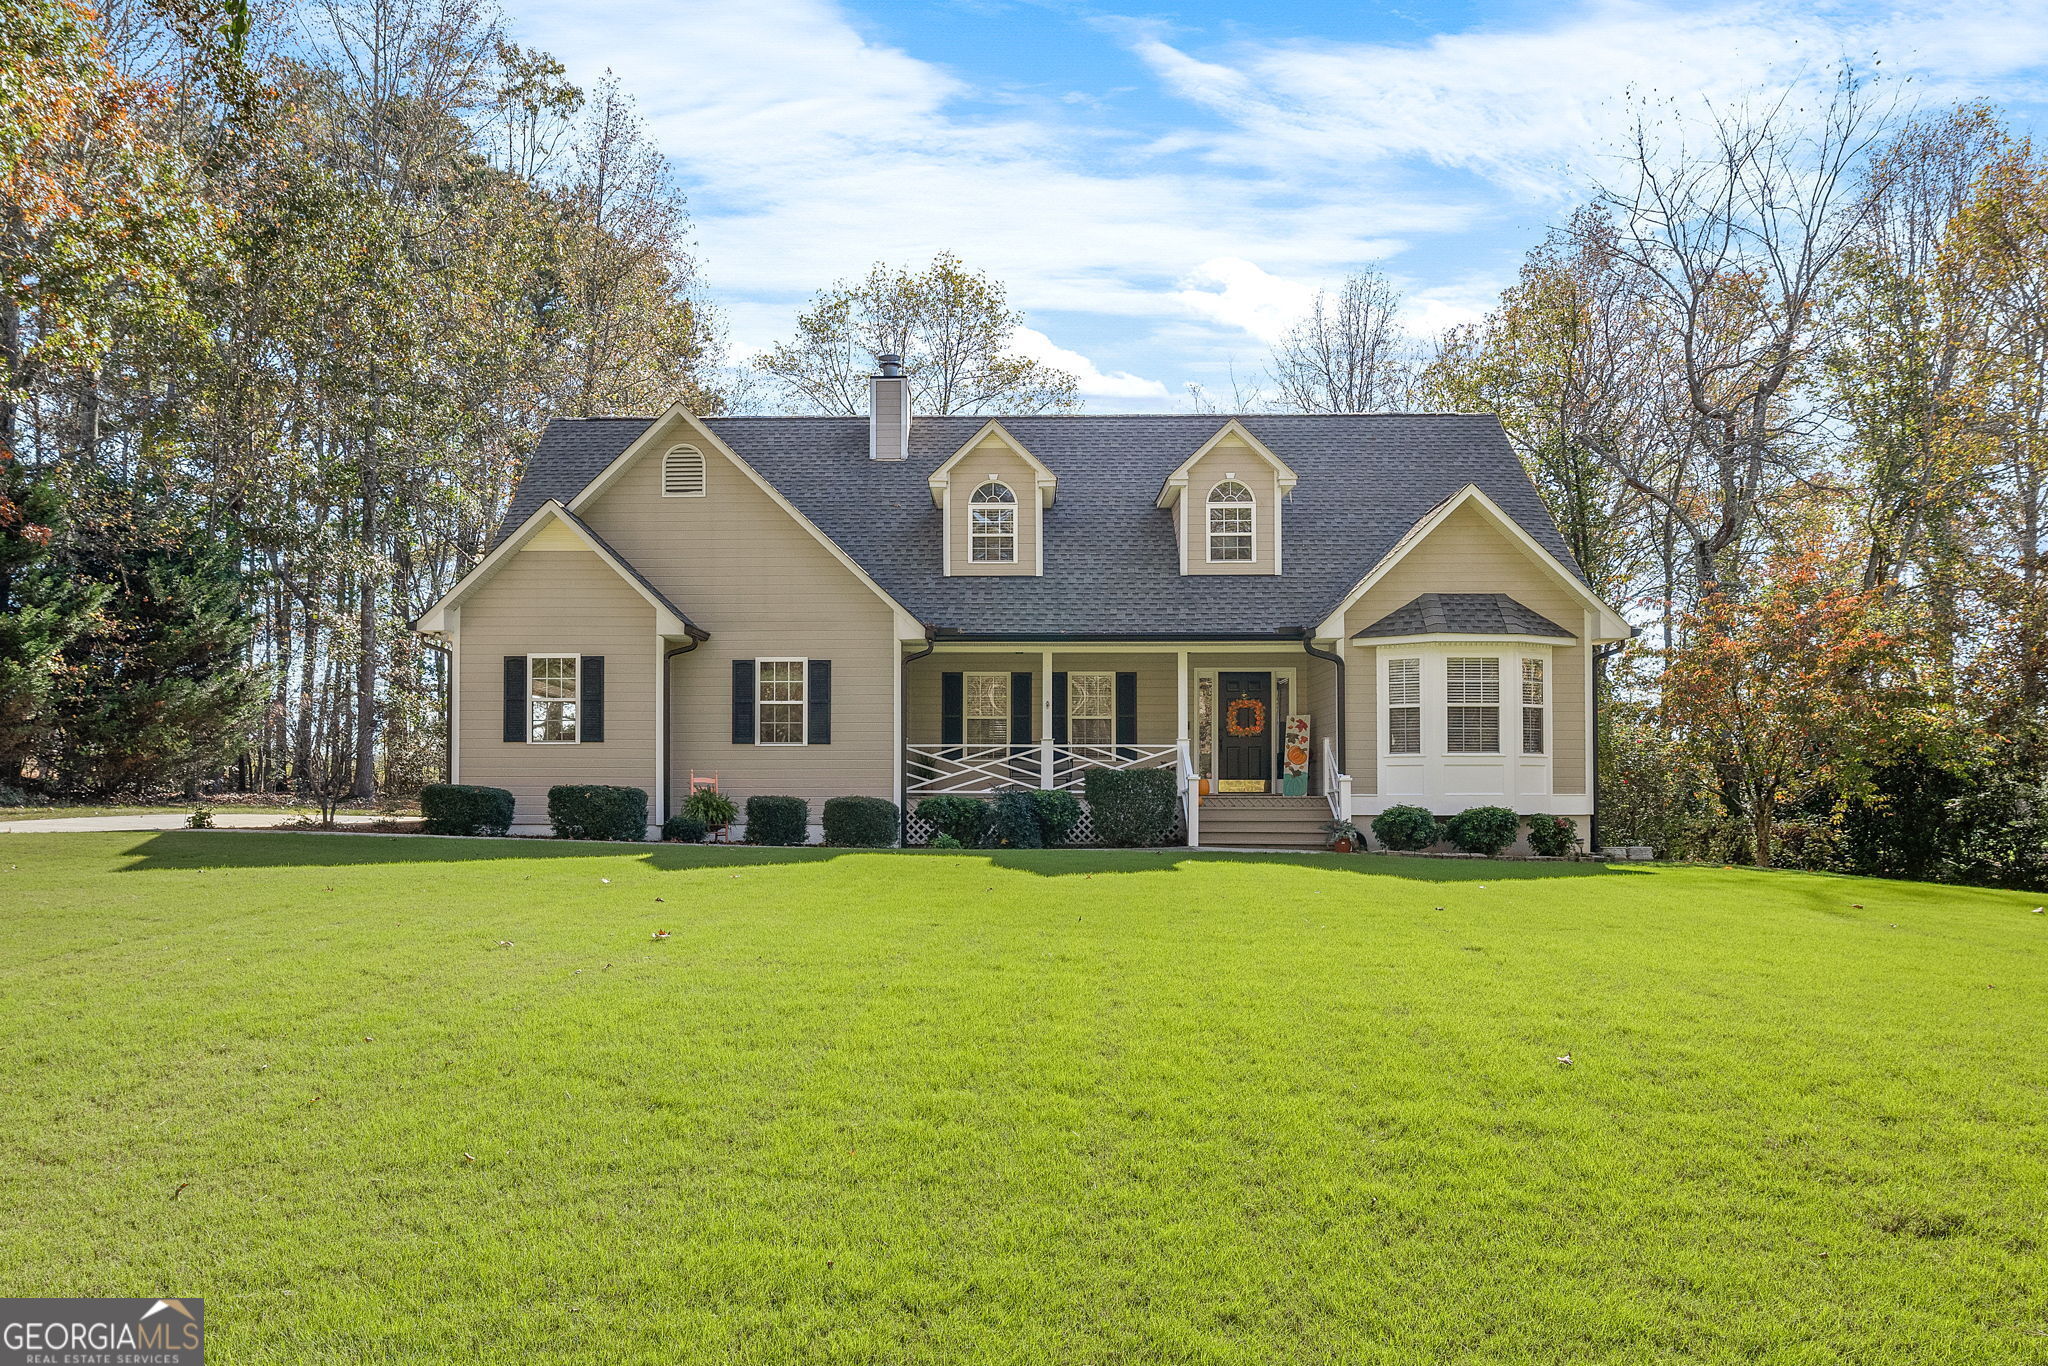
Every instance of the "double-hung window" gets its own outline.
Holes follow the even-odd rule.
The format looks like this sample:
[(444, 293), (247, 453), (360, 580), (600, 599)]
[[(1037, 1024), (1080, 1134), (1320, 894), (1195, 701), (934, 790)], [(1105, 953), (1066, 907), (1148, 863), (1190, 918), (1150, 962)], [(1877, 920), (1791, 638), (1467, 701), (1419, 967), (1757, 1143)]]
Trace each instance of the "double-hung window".
[(1010, 744), (1010, 676), (1006, 673), (969, 673), (964, 677), (964, 738), (969, 745), (998, 747)]
[(1522, 711), (1522, 752), (1526, 755), (1540, 755), (1546, 752), (1545, 689), (1545, 665), (1542, 659), (1526, 658), (1521, 661)]
[(529, 740), (537, 744), (573, 744), (579, 741), (578, 705), (580, 698), (579, 655), (535, 655), (529, 657)]
[(1115, 674), (1106, 672), (1092, 673), (1069, 673), (1067, 685), (1068, 742), (1077, 746), (1109, 746), (1115, 742)]
[(1017, 502), (1011, 488), (999, 482), (988, 482), (974, 490), (970, 505), (970, 561), (974, 563), (1014, 564), (1017, 559)]
[(1387, 667), (1388, 753), (1400, 755), (1420, 754), (1422, 748), (1421, 725), (1421, 660), (1412, 658), (1390, 660)]
[(801, 745), (806, 743), (806, 678), (808, 661), (804, 659), (759, 659), (756, 672), (757, 703), (756, 708), (757, 743), (765, 745)]
[(1496, 657), (1452, 657), (1446, 660), (1446, 750), (1450, 753), (1500, 753), (1500, 660)]
[(1208, 560), (1213, 563), (1248, 563), (1254, 560), (1254, 535), (1255, 501), (1251, 490), (1239, 481), (1225, 480), (1212, 487), (1207, 500), (1208, 536)]

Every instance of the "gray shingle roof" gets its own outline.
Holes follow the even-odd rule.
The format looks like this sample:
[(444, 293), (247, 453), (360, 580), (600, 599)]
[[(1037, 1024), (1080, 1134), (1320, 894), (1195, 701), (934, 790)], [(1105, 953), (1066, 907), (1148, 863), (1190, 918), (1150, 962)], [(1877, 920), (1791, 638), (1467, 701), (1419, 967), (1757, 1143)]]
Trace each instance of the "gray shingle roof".
[(1357, 632), (1354, 638), (1435, 635), (1499, 636), (1512, 635), (1570, 638), (1573, 634), (1505, 594), (1448, 594), (1430, 593), (1421, 595)]
[[(1478, 415), (1247, 415), (1237, 419), (1300, 476), (1285, 510), (1282, 576), (1180, 575), (1170, 511), (1153, 506), (1164, 479), (1222, 426), (1231, 415), (1004, 417), (1003, 426), (1058, 475), (1057, 502), (1046, 512), (1044, 576), (946, 578), (941, 571), (941, 519), (926, 479), (987, 421), (985, 417), (917, 418), (905, 462), (870, 461), (865, 418), (716, 418), (706, 424), (921, 621), (943, 632), (996, 636), (1294, 636), (1320, 621), (1413, 524), (1467, 484), (1475, 484), (1565, 565), (1574, 562), (1495, 418)], [(552, 497), (567, 502), (639, 436), (652, 418), (608, 418), (550, 422), (515, 494), (500, 536)]]

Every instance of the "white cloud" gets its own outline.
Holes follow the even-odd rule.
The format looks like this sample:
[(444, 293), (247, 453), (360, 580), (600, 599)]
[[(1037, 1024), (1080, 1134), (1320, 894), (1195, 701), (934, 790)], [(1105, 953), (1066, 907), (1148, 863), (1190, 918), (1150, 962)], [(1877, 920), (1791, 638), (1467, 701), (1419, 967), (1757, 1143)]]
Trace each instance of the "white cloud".
[(1277, 339), (1305, 313), (1314, 300), (1315, 286), (1273, 275), (1251, 261), (1236, 257), (1222, 257), (1202, 262), (1179, 281), (1175, 296), (1189, 313), (1248, 333), (1267, 343)]
[(1088, 356), (1059, 346), (1043, 333), (1027, 327), (1019, 327), (1013, 335), (1013, 349), (1028, 357), (1070, 372), (1079, 379), (1079, 391), (1085, 397), (1122, 398), (1170, 398), (1170, 392), (1162, 382), (1122, 371), (1102, 372)]

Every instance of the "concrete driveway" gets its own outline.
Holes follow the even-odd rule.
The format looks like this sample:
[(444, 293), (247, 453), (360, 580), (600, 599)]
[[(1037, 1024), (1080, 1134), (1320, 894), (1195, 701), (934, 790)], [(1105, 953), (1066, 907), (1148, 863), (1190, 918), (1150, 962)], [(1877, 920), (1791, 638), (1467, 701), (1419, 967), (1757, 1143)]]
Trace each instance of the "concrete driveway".
[[(0, 834), (27, 833), (166, 831), (186, 828), (187, 813), (165, 812), (76, 817), (58, 817), (0, 822)], [(269, 829), (295, 818), (274, 813), (241, 813), (215, 811), (214, 826), (225, 829)], [(343, 826), (367, 824), (383, 818), (375, 814), (343, 812), (336, 815), (337, 824)]]

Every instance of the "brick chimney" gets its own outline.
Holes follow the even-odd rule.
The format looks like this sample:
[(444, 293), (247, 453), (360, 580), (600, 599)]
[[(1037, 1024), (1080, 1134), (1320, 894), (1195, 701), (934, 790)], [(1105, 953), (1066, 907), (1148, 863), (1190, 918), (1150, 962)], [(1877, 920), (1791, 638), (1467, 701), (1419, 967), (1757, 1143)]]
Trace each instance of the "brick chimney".
[(884, 353), (876, 357), (879, 373), (870, 377), (870, 458), (878, 460), (906, 460), (912, 416), (907, 381), (903, 374), (900, 354)]

